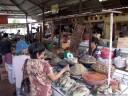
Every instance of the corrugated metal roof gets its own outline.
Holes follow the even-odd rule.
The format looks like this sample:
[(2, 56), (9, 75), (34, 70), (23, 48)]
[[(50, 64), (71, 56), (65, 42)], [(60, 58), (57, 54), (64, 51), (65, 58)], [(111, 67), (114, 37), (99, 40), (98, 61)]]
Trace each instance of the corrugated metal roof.
[[(79, 0), (0, 0), (0, 14), (9, 13), (7, 14), (20, 15), (27, 14), (32, 17), (36, 17), (38, 20), (38, 14), (42, 13), (43, 9), (42, 11), (43, 7), (45, 12), (46, 12), (51, 10), (51, 6), (55, 4), (58, 4), (60, 10), (58, 15), (65, 15), (69, 14), (78, 13), (79, 11)], [(99, 0), (82, 0), (82, 11), (85, 12), (89, 11), (93, 11), (97, 9), (110, 9), (115, 8), (124, 7), (128, 6), (128, 0), (107, 0), (103, 2), (99, 2)], [(49, 16), (53, 16), (55, 15), (49, 14), (47, 15)]]

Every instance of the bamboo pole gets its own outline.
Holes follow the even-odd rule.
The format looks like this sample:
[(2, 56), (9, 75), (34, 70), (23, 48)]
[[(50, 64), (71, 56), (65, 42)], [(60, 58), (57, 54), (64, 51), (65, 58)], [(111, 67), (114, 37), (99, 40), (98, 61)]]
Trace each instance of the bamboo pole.
[(109, 56), (109, 63), (108, 76), (108, 85), (110, 85), (111, 75), (111, 68), (112, 64), (111, 60), (112, 56), (112, 44), (113, 30), (113, 13), (110, 13), (110, 44), (109, 51), (110, 49)]

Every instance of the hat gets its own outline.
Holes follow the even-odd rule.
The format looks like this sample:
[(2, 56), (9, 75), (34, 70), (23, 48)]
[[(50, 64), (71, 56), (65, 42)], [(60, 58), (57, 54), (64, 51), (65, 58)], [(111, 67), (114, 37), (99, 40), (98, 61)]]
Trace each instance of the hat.
[(18, 53), (22, 51), (24, 49), (28, 48), (30, 46), (23, 40), (21, 40), (17, 42), (16, 45), (16, 53)]

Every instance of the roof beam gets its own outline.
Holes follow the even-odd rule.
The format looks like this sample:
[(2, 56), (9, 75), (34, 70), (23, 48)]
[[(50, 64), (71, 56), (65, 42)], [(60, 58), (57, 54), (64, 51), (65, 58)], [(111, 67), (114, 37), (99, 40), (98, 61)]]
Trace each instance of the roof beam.
[(18, 5), (20, 6), (27, 0), (23, 0), (25, 1), (23, 1)]
[(42, 9), (43, 9), (43, 6), (40, 5), (31, 0), (27, 0), (30, 2)]
[[(40, 9), (40, 8), (36, 8), (28, 12), (29, 13), (33, 12)], [(43, 9), (41, 9), (41, 10), (42, 10)]]
[(32, 6), (34, 7), (30, 7), (30, 8), (26, 10), (28, 11), (36, 8), (37, 7), (39, 6)]
[(14, 0), (10, 0), (12, 3), (22, 11), (25, 13), (23, 14), (27, 14), (27, 12), (19, 6), (17, 2)]
[(18, 10), (0, 10), (0, 12), (21, 12), (24, 13), (22, 11)]
[(13, 4), (7, 4), (1, 3), (0, 6), (16, 6)]

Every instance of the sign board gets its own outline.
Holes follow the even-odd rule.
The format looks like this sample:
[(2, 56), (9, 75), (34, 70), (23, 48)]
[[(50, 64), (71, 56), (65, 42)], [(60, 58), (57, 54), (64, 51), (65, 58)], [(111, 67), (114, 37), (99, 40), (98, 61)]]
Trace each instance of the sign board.
[(59, 6), (60, 5), (56, 4), (52, 6), (51, 7), (51, 11), (54, 15), (55, 14), (59, 12)]
[(8, 24), (8, 17), (5, 15), (0, 15), (0, 24)]
[(128, 37), (124, 37), (126, 38), (118, 38), (117, 44), (117, 48), (128, 48)]

